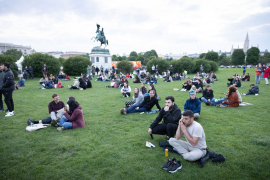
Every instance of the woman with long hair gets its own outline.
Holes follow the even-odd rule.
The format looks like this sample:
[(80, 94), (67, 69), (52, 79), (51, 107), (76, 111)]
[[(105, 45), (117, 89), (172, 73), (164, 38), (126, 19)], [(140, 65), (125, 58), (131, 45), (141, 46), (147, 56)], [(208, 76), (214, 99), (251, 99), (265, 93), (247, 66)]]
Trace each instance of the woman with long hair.
[(213, 90), (212, 90), (210, 85), (206, 85), (205, 89), (203, 91), (203, 98), (202, 96), (201, 101), (206, 102), (204, 103), (210, 102), (208, 103), (213, 102), (215, 101), (215, 99), (213, 94)]
[(129, 97), (131, 92), (131, 89), (127, 82), (124, 82), (124, 86), (122, 87), (121, 92), (124, 98), (125, 97)]
[(135, 81), (132, 82), (134, 83), (140, 83), (140, 77), (139, 79), (138, 75), (137, 76), (136, 74)]
[(81, 90), (85, 90), (87, 86), (86, 87), (86, 83), (83, 78), (79, 78), (79, 89)]
[(214, 105), (220, 107), (239, 107), (239, 100), (238, 95), (236, 91), (236, 88), (233, 86), (232, 85), (229, 89), (228, 96), (228, 100), (226, 101), (210, 102)]
[(130, 107), (137, 104), (141, 104), (143, 102), (144, 98), (143, 94), (141, 93), (143, 92), (140, 92), (138, 87), (135, 87), (134, 91), (133, 100), (134, 101), (127, 101), (125, 102), (126, 108), (129, 107)]
[(73, 99), (69, 99), (69, 100), (67, 103), (69, 107), (69, 111), (64, 109), (63, 114), (63, 116), (60, 121), (59, 126), (61, 126), (62, 127), (58, 127), (57, 130), (60, 131), (64, 129), (73, 129), (83, 127), (85, 126), (85, 123), (83, 115), (82, 108), (79, 103), (75, 100)]

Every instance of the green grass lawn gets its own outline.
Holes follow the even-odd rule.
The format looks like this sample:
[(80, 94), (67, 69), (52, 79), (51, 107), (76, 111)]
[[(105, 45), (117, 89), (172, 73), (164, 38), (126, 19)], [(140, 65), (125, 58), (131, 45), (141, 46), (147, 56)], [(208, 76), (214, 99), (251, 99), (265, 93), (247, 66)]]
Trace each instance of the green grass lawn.
[[(103, 87), (109, 83), (93, 81), (93, 88), (84, 91), (74, 90), (68, 90), (67, 85), (73, 84), (72, 82), (62, 81), (65, 87), (61, 89), (41, 90), (37, 79), (25, 81), (26, 86), (14, 91), (15, 115), (11, 117), (6, 117), (4, 112), (0, 112), (0, 179), (126, 179), (169, 179), (173, 178), (194, 179), (270, 179), (270, 133), (269, 109), (270, 95), (270, 87), (265, 85), (265, 81), (261, 80), (259, 96), (242, 96), (244, 102), (252, 103), (252, 106), (233, 108), (219, 108), (202, 104), (201, 117), (198, 121), (204, 128), (208, 148), (215, 152), (223, 154), (226, 158), (225, 163), (215, 163), (208, 161), (203, 168), (199, 168), (198, 164), (186, 161), (179, 155), (169, 152), (169, 159), (174, 157), (182, 162), (182, 169), (172, 175), (161, 168), (168, 158), (164, 156), (164, 152), (157, 144), (166, 140), (163, 135), (154, 135), (153, 141), (147, 132), (150, 125), (158, 114), (142, 114), (137, 113), (125, 115), (120, 115), (120, 108), (124, 107), (126, 101), (133, 98), (123, 98), (119, 89), (108, 89)], [(27, 118), (38, 120), (49, 116), (48, 109), (48, 104), (51, 100), (52, 93), (58, 93), (62, 101), (66, 103), (68, 96), (74, 96), (82, 107), (86, 123), (85, 127), (73, 130), (66, 130), (58, 132), (54, 126), (32, 132), (25, 131)], [(175, 97), (177, 105), (183, 110), (184, 103), (188, 97), (188, 92), (173, 91), (173, 88), (181, 89), (182, 80), (171, 83), (165, 83), (160, 78), (155, 86), (161, 99), (160, 104), (162, 108), (165, 104), (165, 97), (171, 95)], [(228, 77), (236, 73), (241, 74), (243, 69), (219, 69), (217, 76), (219, 80), (212, 85), (215, 97), (224, 96), (228, 89), (226, 85)], [(251, 83), (255, 83), (255, 69), (246, 69), (251, 75), (251, 82), (242, 82), (242, 87), (238, 91), (246, 93)], [(151, 142), (157, 147), (150, 149), (145, 146), (146, 140)], [(131, 80), (132, 95), (135, 88), (141, 84), (133, 84)], [(201, 97), (200, 92), (196, 97)]]

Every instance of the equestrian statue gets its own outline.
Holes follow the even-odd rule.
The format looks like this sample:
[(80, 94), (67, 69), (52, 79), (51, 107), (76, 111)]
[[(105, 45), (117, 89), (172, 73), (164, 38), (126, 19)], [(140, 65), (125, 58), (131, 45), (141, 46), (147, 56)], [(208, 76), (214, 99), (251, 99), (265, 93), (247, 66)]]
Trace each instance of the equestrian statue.
[(94, 37), (94, 43), (96, 41), (100, 41), (101, 43), (100, 48), (102, 45), (103, 43), (105, 45), (104, 50), (108, 44), (108, 40), (106, 39), (103, 29), (103, 27), (101, 31), (100, 30), (100, 26), (101, 25), (97, 24), (97, 28), (96, 32), (97, 34), (95, 38), (94, 35), (91, 39), (91, 41)]

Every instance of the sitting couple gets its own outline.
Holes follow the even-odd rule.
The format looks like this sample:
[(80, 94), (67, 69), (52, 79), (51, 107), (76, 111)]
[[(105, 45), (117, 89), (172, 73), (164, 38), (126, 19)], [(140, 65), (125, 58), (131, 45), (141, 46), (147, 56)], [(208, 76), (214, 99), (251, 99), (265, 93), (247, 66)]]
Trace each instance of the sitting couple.
[(59, 100), (59, 96), (58, 94), (54, 94), (52, 95), (53, 101), (49, 103), (48, 107), (50, 116), (42, 120), (36, 121), (29, 119), (27, 121), (28, 125), (35, 124), (51, 124), (52, 126), (56, 126), (58, 131), (60, 131), (64, 129), (73, 129), (86, 126), (85, 125), (85, 123), (83, 115), (82, 108), (79, 104), (75, 99), (73, 96), (69, 97), (67, 102), (67, 106), (65, 106), (64, 102)]

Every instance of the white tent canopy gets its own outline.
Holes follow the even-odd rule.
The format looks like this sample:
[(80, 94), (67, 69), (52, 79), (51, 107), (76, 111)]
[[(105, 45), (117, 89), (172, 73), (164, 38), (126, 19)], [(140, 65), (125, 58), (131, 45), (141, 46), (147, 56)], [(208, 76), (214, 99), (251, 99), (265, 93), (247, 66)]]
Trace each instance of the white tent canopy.
[(22, 55), (21, 58), (16, 62), (16, 66), (17, 65), (19, 69), (22, 69), (22, 67), (21, 63), (23, 62), (24, 58)]

